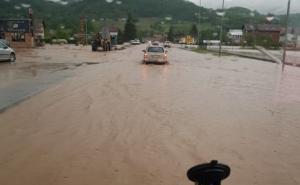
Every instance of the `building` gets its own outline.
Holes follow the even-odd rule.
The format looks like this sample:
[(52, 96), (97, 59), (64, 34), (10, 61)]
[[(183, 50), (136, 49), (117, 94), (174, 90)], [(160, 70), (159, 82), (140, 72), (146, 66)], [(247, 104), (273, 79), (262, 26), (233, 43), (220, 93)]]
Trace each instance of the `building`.
[(207, 46), (219, 46), (220, 44), (220, 40), (203, 40), (203, 44)]
[(242, 28), (243, 32), (249, 34), (255, 34), (256, 30), (256, 27), (254, 25), (250, 24), (244, 24)]
[(34, 37), (35, 45), (38, 46), (42, 46), (44, 45), (45, 33), (45, 25), (44, 21), (40, 20), (34, 20), (33, 25), (33, 29)]
[(31, 48), (41, 44), (43, 42), (44, 38), (44, 25), (43, 21), (37, 21), (33, 22), (32, 19), (28, 19), (24, 18), (26, 19), (0, 19), (0, 35), (1, 39), (5, 39), (9, 42), (11, 47), (16, 48)]
[(117, 45), (118, 43), (118, 28), (113, 26), (108, 26), (110, 27), (103, 27), (101, 31), (101, 34), (103, 38), (110, 38), (111, 40), (112, 45)]
[(3, 39), (7, 40), (10, 44), (11, 47), (16, 48), (31, 48), (37, 46), (43, 45), (45, 33), (45, 30), (44, 21), (39, 20), (35, 20), (33, 15), (33, 11), (30, 7), (28, 10), (28, 18), (19, 18), (15, 19), (11, 18), (7, 19), (0, 19), (0, 38)]
[[(289, 47), (291, 49), (300, 49), (300, 28), (290, 28), (292, 27), (288, 28), (287, 35), (287, 47)], [(285, 36), (286, 32), (285, 29), (283, 29), (281, 35), (280, 42), (283, 43), (285, 42)]]
[(232, 44), (236, 44), (239, 45), (241, 43), (243, 35), (243, 30), (234, 29), (230, 29), (227, 35)]
[(96, 33), (85, 33), (83, 32), (76, 34), (73, 35), (74, 38), (73, 39), (75, 40), (76, 44), (81, 44), (92, 43), (93, 41), (97, 36), (97, 34), (100, 34), (102, 38), (109, 38), (113, 46), (118, 44), (118, 27), (110, 26), (104, 26), (101, 30), (100, 32)]
[(264, 37), (269, 37), (271, 38), (273, 43), (275, 44), (279, 44), (280, 38), (280, 34), (282, 29), (279, 25), (269, 24), (262, 24), (254, 25), (250, 24), (246, 24), (242, 27), (244, 34), (244, 35), (249, 34), (255, 37), (255, 38)]
[(174, 42), (175, 43), (179, 43), (184, 36), (185, 38), (185, 34), (181, 33), (174, 33), (173, 43)]
[(270, 36), (272, 39), (273, 43), (279, 44), (281, 30), (282, 30), (281, 26), (277, 25), (267, 24), (260, 24), (262, 25), (257, 25), (257, 35), (260, 36)]
[(164, 34), (154, 34), (151, 39), (152, 41), (156, 41), (163, 42), (166, 40), (166, 35)]
[(179, 44), (183, 44), (192, 45), (196, 44), (196, 39), (190, 35), (186, 35), (185, 37), (180, 38), (179, 43)]
[(0, 19), (0, 33), (1, 37), (9, 42), (12, 47), (34, 47), (34, 43), (33, 30), (32, 23), (31, 19)]

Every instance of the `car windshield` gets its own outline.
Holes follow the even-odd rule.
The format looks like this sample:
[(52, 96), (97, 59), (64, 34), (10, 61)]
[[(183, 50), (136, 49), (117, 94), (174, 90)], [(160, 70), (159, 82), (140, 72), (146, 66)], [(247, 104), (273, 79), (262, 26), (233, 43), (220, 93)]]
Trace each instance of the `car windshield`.
[(149, 47), (148, 50), (148, 52), (160, 53), (164, 53), (164, 49), (161, 47)]
[(2, 48), (6, 47), (6, 45), (0, 41), (0, 48)]

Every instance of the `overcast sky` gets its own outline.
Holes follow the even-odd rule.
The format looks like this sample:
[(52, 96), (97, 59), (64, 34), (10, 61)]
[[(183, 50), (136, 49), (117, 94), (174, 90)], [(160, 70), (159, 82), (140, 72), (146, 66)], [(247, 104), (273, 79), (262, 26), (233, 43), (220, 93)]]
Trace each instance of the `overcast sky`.
[[(282, 14), (286, 12), (287, 4), (288, 0), (225, 0), (225, 6), (226, 8), (234, 6), (240, 6), (245, 7), (251, 9), (255, 9), (263, 13), (267, 13)], [(212, 8), (220, 8), (222, 5), (222, 0), (202, 0), (202, 6)], [(300, 13), (300, 0), (291, 0), (291, 11), (295, 13)], [(198, 4), (200, 0), (188, 0)]]

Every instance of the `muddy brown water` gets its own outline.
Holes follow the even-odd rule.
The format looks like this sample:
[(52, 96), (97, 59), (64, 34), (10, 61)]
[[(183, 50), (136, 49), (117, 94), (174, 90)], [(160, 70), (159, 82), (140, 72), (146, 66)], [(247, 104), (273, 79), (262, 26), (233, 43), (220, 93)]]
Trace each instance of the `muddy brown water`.
[[(186, 177), (187, 169), (196, 164), (216, 159), (231, 166), (233, 174), (223, 184), (240, 185), (263, 185), (300, 184), (300, 140), (299, 133), (300, 113), (300, 69), (288, 66), (285, 72), (281, 74), (281, 67), (276, 64), (229, 56), (221, 58), (207, 54), (200, 54), (173, 48), (169, 50), (170, 65), (141, 65), (142, 50), (144, 46), (136, 46), (129, 49), (106, 54), (92, 54), (99, 56), (86, 60), (104, 62), (100, 64), (77, 69), (74, 76), (9, 110), (0, 115), (0, 184), (11, 185), (88, 185), (101, 184), (124, 185), (184, 185), (191, 184)], [(64, 57), (71, 58), (75, 56), (66, 49)], [(78, 52), (77, 56), (88, 56), (88, 52)]]

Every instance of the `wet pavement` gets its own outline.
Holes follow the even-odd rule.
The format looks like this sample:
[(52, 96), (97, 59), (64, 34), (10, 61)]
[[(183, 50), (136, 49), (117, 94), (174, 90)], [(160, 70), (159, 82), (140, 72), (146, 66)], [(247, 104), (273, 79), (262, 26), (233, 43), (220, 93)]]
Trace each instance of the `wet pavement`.
[(186, 177), (186, 170), (196, 164), (216, 159), (231, 166), (233, 175), (222, 184), (267, 185), (300, 184), (300, 178), (298, 174), (300, 170), (300, 139), (299, 135), (300, 111), (300, 68), (287, 66), (283, 74), (280, 65), (232, 56), (219, 58), (210, 54), (200, 54), (175, 48), (169, 49), (170, 65), (143, 65), (141, 62), (143, 46), (136, 46), (125, 50), (108, 53), (94, 53), (90, 55), (87, 49), (72, 53), (72, 48), (61, 49), (63, 63), (76, 60), (83, 61), (99, 62), (99, 65), (88, 65), (72, 70), (71, 76), (60, 83), (56, 83), (43, 92), (0, 114), (0, 184), (13, 185), (29, 184), (60, 185), (70, 184), (75, 185), (107, 184), (122, 185), (144, 184), (149, 185), (178, 185), (191, 184)]
[[(243, 56), (255, 59), (267, 60), (268, 61), (275, 62), (268, 56), (264, 53), (256, 49), (250, 49), (242, 48), (239, 46), (222, 46), (222, 49), (225, 53), (230, 54), (235, 54), (239, 56)], [(290, 65), (299, 66), (300, 66), (300, 51), (295, 50), (288, 50), (286, 54), (286, 64)], [(283, 56), (283, 50), (281, 49), (279, 50), (265, 50), (269, 53), (281, 61)], [(210, 46), (207, 48), (213, 51), (218, 51), (218, 46)]]
[[(300, 51), (290, 51), (288, 50), (286, 54), (286, 63), (290, 65), (295, 65), (299, 66), (300, 64)], [(282, 59), (283, 53), (282, 55), (283, 51), (274, 50), (272, 51), (273, 50), (269, 51), (275, 55), (273, 56), (279, 57), (277, 58)]]
[(100, 53), (90, 53), (90, 47), (83, 47), (68, 45), (63, 46), (55, 45), (48, 45), (42, 48), (32, 49), (21, 49), (17, 50), (17, 61), (13, 63), (5, 62), (0, 62), (0, 112), (3, 111), (13, 105), (46, 89), (50, 86), (55, 84), (73, 75), (73, 70), (79, 67), (91, 64), (98, 64), (97, 58), (106, 54)]

